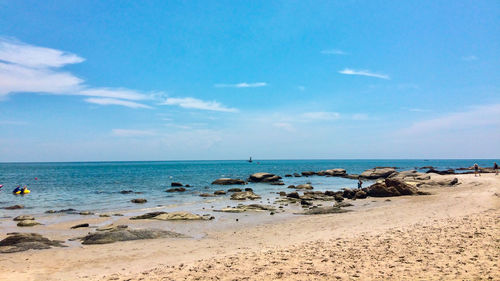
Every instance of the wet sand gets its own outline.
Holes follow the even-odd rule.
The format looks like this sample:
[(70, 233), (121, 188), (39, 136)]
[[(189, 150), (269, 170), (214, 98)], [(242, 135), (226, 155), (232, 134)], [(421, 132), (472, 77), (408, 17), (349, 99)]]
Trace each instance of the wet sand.
[[(472, 175), (432, 176), (437, 178), (458, 177), (461, 184), (455, 187), (427, 188), (432, 194), (427, 196), (409, 196), (385, 198), (370, 198), (354, 201), (353, 212), (338, 214), (311, 216), (295, 216), (280, 214), (270, 217), (268, 213), (261, 213), (256, 217), (249, 213), (224, 215), (217, 221), (167, 223), (154, 221), (155, 227), (162, 226), (167, 229), (189, 234), (195, 238), (146, 240), (84, 246), (76, 243), (71, 247), (0, 255), (0, 280), (244, 280), (269, 280), (282, 278), (286, 280), (403, 279), (500, 279), (499, 260), (500, 247), (499, 238), (500, 177), (485, 173), (481, 178)], [(73, 221), (54, 226), (38, 226), (31, 228), (30, 232), (50, 231), (46, 236), (54, 240), (58, 231), (66, 233), (68, 226), (78, 223)], [(90, 231), (86, 229), (71, 234), (75, 236)], [(128, 225), (134, 225), (126, 218), (117, 218), (126, 221)], [(140, 222), (138, 226), (148, 225), (148, 222)], [(106, 218), (92, 218), (98, 221)], [(204, 234), (196, 237), (197, 232)]]

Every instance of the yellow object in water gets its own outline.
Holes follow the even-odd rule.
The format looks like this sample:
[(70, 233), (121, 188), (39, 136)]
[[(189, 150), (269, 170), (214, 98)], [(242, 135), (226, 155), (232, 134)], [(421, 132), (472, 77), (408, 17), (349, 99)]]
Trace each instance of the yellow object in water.
[(18, 195), (21, 194), (26, 194), (30, 193), (30, 190), (26, 190), (22, 191), (18, 191), (14, 194)]

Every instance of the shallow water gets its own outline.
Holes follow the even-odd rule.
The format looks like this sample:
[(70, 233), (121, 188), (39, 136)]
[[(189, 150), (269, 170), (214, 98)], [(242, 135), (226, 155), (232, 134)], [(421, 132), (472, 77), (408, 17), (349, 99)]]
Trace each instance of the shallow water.
[[(251, 163), (244, 161), (176, 161), (154, 162), (97, 162), (65, 163), (0, 163), (0, 184), (4, 185), (0, 192), (0, 208), (16, 204), (24, 204), (31, 214), (39, 214), (51, 209), (63, 209), (70, 208), (100, 212), (123, 210), (152, 209), (159, 205), (169, 206), (173, 209), (192, 209), (200, 206), (202, 202), (223, 206), (228, 196), (213, 198), (202, 198), (197, 195), (204, 192), (211, 193), (216, 190), (230, 188), (226, 186), (213, 186), (209, 183), (218, 178), (225, 177), (245, 179), (251, 174), (258, 172), (268, 172), (280, 175), (337, 168), (345, 168), (349, 174), (357, 174), (367, 169), (379, 166), (395, 166), (402, 170), (425, 166), (433, 166), (440, 169), (467, 167), (477, 162), (480, 166), (492, 166), (493, 160), (264, 160)], [(344, 187), (357, 187), (357, 181), (343, 178), (314, 176), (297, 178), (282, 178), (286, 186), (274, 186), (266, 184), (249, 184), (243, 187), (251, 187), (257, 193), (263, 196), (264, 203), (268, 198), (275, 197), (274, 193), (280, 191), (291, 191), (285, 187), (292, 184), (312, 183), (316, 190), (338, 190)], [(192, 185), (185, 193), (165, 193), (172, 181)], [(10, 193), (17, 184), (28, 185), (32, 193), (22, 196), (15, 196)], [(131, 203), (132, 198), (146, 198), (148, 202), (140, 205)], [(12, 211), (0, 210), (0, 217), (27, 211)], [(120, 190), (132, 190), (143, 194), (120, 194)]]

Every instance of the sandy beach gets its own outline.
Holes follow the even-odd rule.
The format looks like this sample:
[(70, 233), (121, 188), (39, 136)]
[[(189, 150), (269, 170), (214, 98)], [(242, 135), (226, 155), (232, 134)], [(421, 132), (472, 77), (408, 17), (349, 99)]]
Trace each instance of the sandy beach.
[[(460, 183), (456, 186), (420, 188), (431, 195), (348, 200), (353, 204), (346, 213), (306, 216), (280, 214), (270, 217), (268, 213), (248, 214), (226, 214), (216, 222), (179, 222), (167, 224), (168, 228), (195, 238), (171, 238), (120, 242), (102, 245), (81, 245), (77, 242), (66, 242), (71, 247), (36, 250), (0, 255), (0, 280), (272, 280), (276, 279), (293, 280), (398, 280), (407, 279), (438, 280), (500, 280), (499, 262), (500, 244), (499, 239), (500, 176), (484, 173), (480, 178), (473, 175), (433, 175), (432, 179), (458, 178)], [(55, 225), (37, 226), (25, 231), (41, 233), (51, 239), (64, 239), (86, 234), (89, 230), (85, 229), (68, 232), (70, 226), (80, 222), (100, 223), (108, 218), (82, 218), (77, 221), (66, 222)], [(114, 221), (136, 227), (148, 226), (165, 227), (165, 222), (133, 222), (124, 217)]]

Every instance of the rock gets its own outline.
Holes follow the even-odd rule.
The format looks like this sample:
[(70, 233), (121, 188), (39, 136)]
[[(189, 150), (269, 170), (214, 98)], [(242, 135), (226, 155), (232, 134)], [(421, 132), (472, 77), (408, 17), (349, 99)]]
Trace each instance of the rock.
[(243, 190), (239, 188), (232, 188), (227, 190), (229, 191), (227, 192), (240, 192)]
[(369, 169), (363, 172), (360, 176), (361, 177), (367, 179), (371, 179), (386, 178), (390, 176), (395, 173), (397, 173), (395, 169), (391, 167), (388, 167), (384, 168), (379, 168)]
[(300, 174), (296, 173), (294, 173), (293, 176), (296, 177), (302, 177)]
[(82, 238), (82, 245), (105, 244), (112, 243), (120, 241), (141, 240), (146, 239), (169, 238), (185, 238), (185, 235), (173, 232), (155, 229), (116, 229), (116, 230), (96, 232), (88, 234), (88, 235)]
[(142, 204), (147, 202), (147, 200), (143, 198), (140, 198), (136, 199), (132, 199), (131, 202), (133, 203)]
[(288, 194), (287, 197), (289, 198), (300, 199), (300, 197), (298, 193), (296, 192), (292, 192)]
[(119, 192), (122, 194), (128, 194), (133, 193), (133, 190), (123, 190)]
[(182, 192), (186, 191), (186, 188), (182, 187), (179, 187), (175, 188), (171, 188), (166, 190), (166, 192)]
[(441, 175), (444, 175), (455, 174), (455, 171), (453, 169), (449, 169), (444, 171), (440, 171), (433, 168), (431, 169), (430, 169), (425, 173), (433, 173)]
[(214, 196), (216, 195), (207, 193), (203, 193), (198, 196), (203, 197), (216, 197)]
[(317, 207), (319, 208), (315, 208), (307, 210), (302, 213), (297, 213), (295, 214), (310, 215), (331, 214), (338, 213), (342, 213), (349, 212), (349, 210), (342, 209), (339, 207)]
[(437, 187), (452, 186), (456, 185), (459, 183), (458, 178), (452, 178), (454, 179), (449, 179), (431, 180), (423, 181), (417, 186), (422, 187), (430, 187), (437, 186)]
[(316, 175), (316, 172), (312, 171), (303, 171), (305, 172), (301, 172), (302, 176), (307, 176), (305, 177), (310, 176)]
[(237, 192), (232, 194), (231, 196), (231, 200), (244, 200), (248, 199), (252, 200), (259, 199), (262, 197), (256, 194), (252, 192), (254, 191), (245, 191), (243, 192)]
[(12, 206), (4, 207), (5, 210), (9, 210), (22, 209), (24, 208), (24, 205), (14, 205)]
[(49, 210), (44, 213), (76, 213), (77, 210), (75, 209), (69, 208), (69, 209), (53, 210)]
[(89, 224), (87, 223), (81, 223), (83, 224), (78, 224), (71, 227), (71, 229), (82, 228), (89, 227)]
[(40, 235), (36, 233), (13, 233), (8, 235), (6, 238), (0, 241), (0, 253), (11, 253), (29, 250), (32, 249), (40, 250), (41, 249), (48, 249), (52, 247), (65, 247), (61, 241), (51, 240)]
[(360, 175), (356, 174), (345, 174), (347, 175), (343, 176), (344, 178), (355, 179), (359, 179), (360, 177)]
[(32, 216), (28, 215), (21, 215), (16, 217), (12, 220), (17, 221), (30, 220), (34, 220), (36, 219)]
[(295, 185), (289, 185), (288, 188), (296, 189), (294, 188), (296, 188)]
[(343, 191), (342, 195), (344, 199), (345, 198), (350, 199), (354, 198), (356, 191), (353, 190), (349, 188), (344, 188)]
[(269, 184), (273, 185), (285, 185), (284, 182), (278, 181), (280, 182), (273, 182)]
[(211, 183), (211, 184), (218, 185), (242, 185), (246, 184), (246, 182), (240, 179), (223, 178), (219, 178)]
[(367, 197), (367, 193), (366, 192), (362, 190), (357, 190), (359, 191), (356, 191), (354, 198), (359, 199), (365, 199)]
[(282, 191), (278, 193), (280, 196), (286, 196), (286, 192)]
[(99, 214), (99, 217), (111, 217), (111, 215), (107, 214)]
[(311, 206), (312, 204), (312, 203), (302, 199), (300, 202), (301, 205), (304, 206)]
[(150, 212), (142, 215), (131, 217), (130, 220), (148, 219), (151, 219), (159, 215), (167, 213), (162, 211), (158, 211), (156, 212)]
[(29, 227), (37, 225), (41, 225), (41, 223), (37, 222), (34, 220), (21, 220), (23, 221), (19, 221), (17, 224), (18, 227)]
[(176, 212), (160, 214), (160, 215), (153, 217), (153, 219), (158, 220), (204, 220), (204, 217), (194, 214), (188, 212), (184, 212), (180, 211), (182, 212)]
[(338, 207), (339, 208), (353, 206), (353, 204), (346, 202), (339, 202), (335, 203), (334, 207)]
[(78, 213), (80, 215), (94, 215), (94, 213), (89, 211), (83, 211)]
[(96, 231), (112, 231), (122, 229), (128, 228), (128, 226), (126, 225), (119, 225), (109, 224), (111, 225), (104, 226), (96, 229)]
[(313, 189), (313, 186), (310, 184), (300, 184), (302, 185), (298, 185), (293, 188), (298, 189), (304, 189), (309, 190)]
[(276, 182), (282, 179), (280, 178), (282, 177), (269, 173), (264, 173), (260, 172), (262, 173), (256, 173), (251, 175), (248, 179), (249, 182)]
[(226, 193), (226, 191), (222, 190), (218, 190), (214, 192), (214, 195), (225, 195)]
[(285, 174), (285, 177), (292, 177), (292, 175), (290, 174)]
[(259, 204), (250, 204), (248, 205), (239, 205), (235, 207), (226, 208), (218, 210), (213, 211), (220, 212), (239, 213), (249, 211), (273, 211), (277, 210), (272, 206), (268, 206)]
[(185, 187), (191, 187), (191, 185), (187, 184), (186, 183)]
[(325, 170), (324, 173), (325, 175), (334, 176), (344, 176), (346, 175), (346, 171), (345, 169), (335, 168), (337, 169), (333, 169)]
[(406, 195), (414, 195), (418, 193), (418, 189), (402, 181), (397, 179), (388, 178), (383, 182), (379, 182), (372, 185), (365, 190), (368, 196), (377, 197), (386, 197)]
[(178, 182), (172, 182), (171, 185), (173, 187), (181, 187), (184, 185), (182, 183)]

